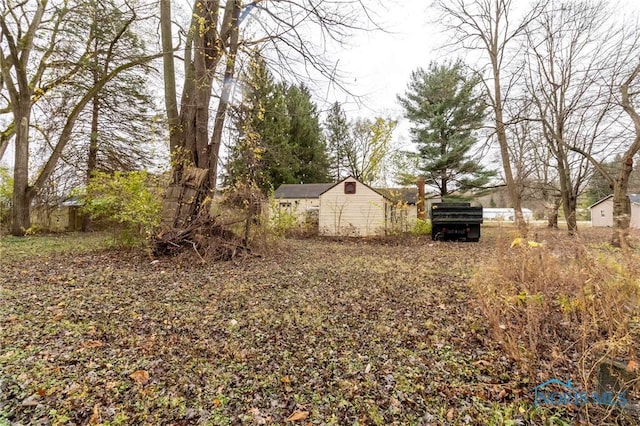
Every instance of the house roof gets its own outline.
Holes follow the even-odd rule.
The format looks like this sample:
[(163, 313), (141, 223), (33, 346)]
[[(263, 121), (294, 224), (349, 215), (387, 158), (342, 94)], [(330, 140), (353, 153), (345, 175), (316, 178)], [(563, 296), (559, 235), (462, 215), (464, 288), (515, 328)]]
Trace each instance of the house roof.
[(407, 204), (412, 205), (416, 204), (418, 199), (418, 189), (409, 187), (402, 187), (400, 188), (376, 188), (376, 192), (377, 191), (385, 196), (389, 199), (394, 202), (402, 202)]
[[(640, 205), (640, 194), (627, 194), (628, 198), (629, 198), (631, 203)], [(613, 193), (597, 201), (588, 207), (590, 209), (599, 204), (613, 197)]]
[(275, 190), (274, 196), (276, 199), (287, 198), (294, 199), (317, 198), (328, 189), (334, 186), (334, 183), (311, 183), (309, 184), (283, 184)]
[(385, 200), (390, 200), (390, 198), (386, 195), (378, 190), (372, 187), (352, 176), (349, 176), (339, 181), (332, 184), (327, 188), (320, 194), (318, 195), (321, 195), (328, 191), (334, 187), (344, 182), (349, 179), (353, 179), (376, 193), (382, 196)]

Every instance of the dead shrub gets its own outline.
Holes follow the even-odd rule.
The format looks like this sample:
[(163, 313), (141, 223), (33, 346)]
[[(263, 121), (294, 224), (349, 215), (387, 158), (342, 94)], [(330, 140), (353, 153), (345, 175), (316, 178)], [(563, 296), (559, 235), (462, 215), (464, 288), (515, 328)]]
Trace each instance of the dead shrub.
[(636, 365), (640, 347), (639, 303), (640, 283), (640, 256), (636, 253), (625, 256), (606, 245), (589, 245), (578, 239), (559, 240), (541, 246), (525, 241), (513, 241), (504, 234), (497, 240), (496, 257), (473, 277), (471, 284), (477, 304), (487, 319), (490, 335), (504, 350), (536, 382), (545, 374), (566, 374), (578, 372), (586, 385), (594, 380), (599, 365), (604, 359), (623, 360), (630, 365)]

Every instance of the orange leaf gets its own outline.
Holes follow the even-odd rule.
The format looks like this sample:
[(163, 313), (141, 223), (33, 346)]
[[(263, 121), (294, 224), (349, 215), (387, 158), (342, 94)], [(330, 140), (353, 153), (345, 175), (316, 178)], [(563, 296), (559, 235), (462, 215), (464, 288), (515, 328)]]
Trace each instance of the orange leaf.
[(90, 419), (89, 420), (88, 424), (95, 424), (99, 423), (99, 407), (97, 403), (93, 408), (93, 413)]
[(638, 370), (640, 366), (637, 361), (632, 359), (633, 360), (630, 360), (626, 367), (627, 371), (632, 372), (638, 371)]
[(306, 411), (296, 410), (286, 419), (287, 422), (291, 422), (299, 420), (304, 420), (308, 418), (310, 412)]
[(87, 348), (98, 348), (104, 346), (104, 344), (102, 341), (98, 340), (87, 340), (89, 341), (85, 341), (82, 343), (82, 347)]
[(221, 401), (218, 399), (214, 399), (213, 402), (213, 404), (216, 408), (220, 406), (221, 405)]
[(37, 391), (36, 391), (39, 396), (44, 397), (46, 394), (45, 390), (42, 388), (38, 388)]
[(285, 376), (281, 378), (281, 382), (285, 384), (289, 384), (291, 382), (291, 378), (290, 380), (289, 376)]
[(130, 378), (134, 380), (137, 384), (142, 385), (146, 384), (149, 380), (149, 376), (150, 377), (148, 372), (144, 370), (137, 370), (130, 375)]
[(452, 421), (454, 418), (454, 409), (452, 408), (450, 408), (447, 413), (446, 416), (449, 421)]

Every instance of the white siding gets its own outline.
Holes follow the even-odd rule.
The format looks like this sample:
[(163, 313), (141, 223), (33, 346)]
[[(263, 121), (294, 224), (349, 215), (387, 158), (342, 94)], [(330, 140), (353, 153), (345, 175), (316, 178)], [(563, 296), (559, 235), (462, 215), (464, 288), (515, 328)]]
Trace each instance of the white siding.
[(289, 198), (281, 198), (274, 201), (275, 208), (282, 210), (295, 215), (300, 223), (304, 222), (306, 219), (308, 211), (319, 211), (320, 201), (318, 198), (295, 199)]
[[(336, 236), (360, 236), (385, 235), (386, 203), (384, 197), (353, 178), (349, 178), (320, 195), (319, 231), (321, 235)], [(356, 182), (356, 194), (344, 194), (345, 182)]]
[(631, 220), (630, 227), (633, 228), (640, 228), (640, 205), (632, 202), (631, 207)]
[(613, 200), (614, 199), (610, 198), (606, 200), (591, 207), (591, 221), (592, 227), (613, 227)]

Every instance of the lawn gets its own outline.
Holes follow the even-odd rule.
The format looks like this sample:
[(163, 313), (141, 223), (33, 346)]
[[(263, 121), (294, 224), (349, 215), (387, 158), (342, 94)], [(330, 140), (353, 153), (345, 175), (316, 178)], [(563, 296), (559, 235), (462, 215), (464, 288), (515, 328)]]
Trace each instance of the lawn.
[(563, 408), (533, 408), (531, 385), (511, 360), (489, 341), (485, 321), (471, 298), (467, 282), (497, 248), (503, 228), (489, 228), (480, 243), (432, 243), (428, 237), (379, 241), (284, 240), (261, 255), (239, 261), (201, 265), (194, 256), (152, 259), (142, 251), (118, 251), (100, 248), (108, 241), (103, 236), (79, 235), (2, 240), (0, 303), (0, 424), (215, 425), (256, 424), (416, 425), (433, 424), (561, 424), (573, 414)]

